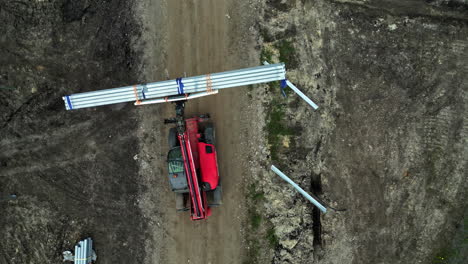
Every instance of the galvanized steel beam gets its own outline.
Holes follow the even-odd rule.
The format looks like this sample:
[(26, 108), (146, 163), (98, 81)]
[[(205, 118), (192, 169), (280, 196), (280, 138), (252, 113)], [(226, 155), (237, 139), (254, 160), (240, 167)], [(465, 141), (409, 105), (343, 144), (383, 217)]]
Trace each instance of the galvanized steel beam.
[(274, 172), (283, 179), (290, 184), (298, 191), (307, 199), (320, 209), (323, 213), (326, 213), (327, 209), (310, 195), (306, 192), (299, 186), (288, 177), (286, 175), (273, 165), (272, 164), (271, 169)]
[(185, 78), (181, 78), (174, 80), (129, 86), (75, 94), (63, 97), (65, 104), (67, 110), (106, 105), (134, 101), (141, 101), (149, 99), (161, 98), (185, 94), (205, 92), (211, 92), (215, 90), (240, 86), (281, 80), (285, 80), (285, 67), (283, 63), (280, 63), (229, 71)]

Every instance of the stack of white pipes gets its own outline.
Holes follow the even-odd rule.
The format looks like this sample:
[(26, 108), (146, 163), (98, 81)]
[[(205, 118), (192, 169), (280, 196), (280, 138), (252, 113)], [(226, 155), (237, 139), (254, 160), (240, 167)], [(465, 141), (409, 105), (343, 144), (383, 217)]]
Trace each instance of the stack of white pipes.
[(213, 93), (219, 89), (235, 87), (281, 80), (285, 80), (285, 67), (283, 63), (279, 63), (217, 73), (184, 78), (180, 78), (173, 80), (143, 84), (103, 90), (74, 94), (63, 97), (65, 104), (67, 110), (99, 106), (125, 102), (136, 101), (138, 105), (140, 101), (148, 99), (163, 98), (176, 95), (185, 95), (196, 93), (203, 93), (208, 94)]
[(74, 264), (88, 264), (92, 262), (92, 257), (93, 253), (92, 248), (92, 238), (88, 238), (84, 240), (79, 242), (75, 247), (74, 262)]

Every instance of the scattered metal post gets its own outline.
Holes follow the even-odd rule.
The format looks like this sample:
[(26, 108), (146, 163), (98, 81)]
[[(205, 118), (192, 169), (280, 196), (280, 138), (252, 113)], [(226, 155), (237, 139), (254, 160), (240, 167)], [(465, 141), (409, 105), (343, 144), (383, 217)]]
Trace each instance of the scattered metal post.
[(318, 110), (318, 105), (317, 105), (310, 99), (304, 94), (294, 85), (288, 80), (286, 80), (286, 84), (304, 100), (316, 110), (317, 108)]
[(15, 90), (15, 88), (13, 87), (6, 86), (0, 85), (0, 89), (11, 90)]
[(91, 261), (96, 261), (97, 257), (97, 256), (92, 248), (93, 244), (91, 238), (86, 238), (75, 245), (75, 250), (74, 255), (69, 251), (64, 251), (63, 253), (64, 261), (72, 261), (76, 264), (89, 264), (93, 262)]
[(63, 255), (63, 259), (64, 263), (65, 261), (69, 261), (73, 262), (74, 260), (74, 256), (71, 251), (65, 251), (61, 254)]
[(288, 177), (286, 175), (273, 165), (272, 164), (271, 169), (274, 172), (283, 179), (290, 184), (297, 190), (306, 198), (316, 206), (324, 213), (326, 213), (327, 209), (311, 196), (295, 183)]
[(16, 194), (12, 194), (6, 195), (0, 194), (0, 201), (6, 200), (5, 201), (13, 200), (17, 199), (17, 195)]

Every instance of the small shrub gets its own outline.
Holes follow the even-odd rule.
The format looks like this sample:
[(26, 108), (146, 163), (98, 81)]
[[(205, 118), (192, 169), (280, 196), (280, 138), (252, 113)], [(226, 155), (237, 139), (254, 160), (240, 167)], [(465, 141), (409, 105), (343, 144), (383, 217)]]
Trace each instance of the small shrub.
[(275, 44), (275, 46), (279, 51), (279, 58), (280, 62), (284, 62), (288, 68), (293, 69), (291, 68), (296, 68), (298, 64), (298, 60), (297, 60), (295, 48), (293, 46), (291, 41), (285, 40), (281, 40)]
[(279, 240), (275, 233), (275, 231), (273, 227), (269, 229), (268, 228), (267, 235), (266, 235), (270, 246), (274, 249), (275, 248), (279, 245)]
[(251, 240), (249, 243), (249, 248), (247, 252), (246, 259), (242, 262), (246, 264), (251, 264), (258, 263), (258, 258), (260, 251), (260, 246), (258, 241), (256, 240)]
[(262, 221), (262, 216), (256, 212), (254, 212), (251, 216), (251, 224), (253, 229), (255, 230), (259, 228)]
[(284, 125), (285, 113), (282, 105), (279, 104), (274, 101), (270, 110), (267, 116), (267, 123), (266, 127), (268, 143), (270, 147), (271, 159), (274, 161), (278, 161), (278, 152), (280, 145), (280, 140), (281, 136), (293, 135), (292, 129)]
[(254, 201), (259, 201), (264, 199), (264, 193), (262, 192), (257, 192), (259, 193), (255, 193), (252, 198)]
[(263, 64), (264, 61), (266, 61), (270, 63), (272, 62), (273, 53), (269, 48), (264, 46), (261, 51), (260, 58), (260, 64)]

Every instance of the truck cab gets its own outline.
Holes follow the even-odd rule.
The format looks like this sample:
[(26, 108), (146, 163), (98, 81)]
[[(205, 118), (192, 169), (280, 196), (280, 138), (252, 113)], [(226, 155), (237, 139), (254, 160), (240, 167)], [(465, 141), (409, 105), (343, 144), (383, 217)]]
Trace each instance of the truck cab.
[(167, 160), (170, 186), (173, 192), (180, 193), (188, 193), (189, 191), (186, 176), (184, 169), (184, 163), (180, 146), (176, 146), (169, 150)]

